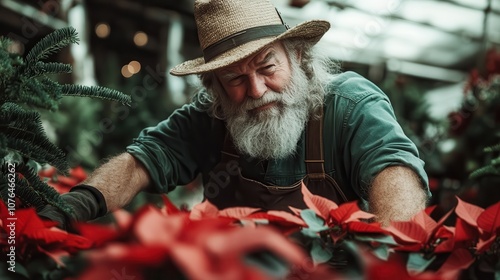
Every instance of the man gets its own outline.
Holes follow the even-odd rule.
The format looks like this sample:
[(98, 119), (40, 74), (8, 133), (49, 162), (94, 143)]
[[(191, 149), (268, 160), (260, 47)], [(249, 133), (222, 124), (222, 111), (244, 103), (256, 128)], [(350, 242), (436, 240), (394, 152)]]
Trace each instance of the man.
[[(282, 20), (276, 9), (267, 0), (196, 0), (194, 12), (204, 57), (185, 62), (171, 70), (172, 75), (199, 74), (204, 88), (196, 97), (194, 102), (182, 107), (166, 120), (153, 127), (144, 129), (124, 153), (113, 158), (95, 171), (84, 184), (76, 187), (62, 198), (76, 210), (70, 219), (89, 220), (128, 204), (137, 193), (144, 190), (167, 192), (176, 186), (189, 183), (201, 172), (203, 179), (205, 197), (220, 208), (246, 206), (288, 211), (290, 206), (305, 208), (299, 189), (303, 181), (312, 192), (340, 203), (349, 200), (363, 201), (384, 225), (391, 220), (407, 220), (424, 208), (429, 194), (426, 175), (415, 145), (406, 137), (397, 123), (388, 99), (376, 86), (354, 73), (330, 75), (328, 59), (313, 47), (330, 27), (327, 21), (308, 21), (290, 29)], [(64, 223), (68, 222), (61, 213), (53, 208), (47, 207), (39, 214)]]

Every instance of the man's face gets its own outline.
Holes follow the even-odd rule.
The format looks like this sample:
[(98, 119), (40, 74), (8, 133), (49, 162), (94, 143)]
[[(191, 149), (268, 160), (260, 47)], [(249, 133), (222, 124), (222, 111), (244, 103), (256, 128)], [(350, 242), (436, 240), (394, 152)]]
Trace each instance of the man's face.
[(262, 159), (283, 158), (295, 152), (297, 143), (306, 124), (309, 114), (308, 104), (309, 82), (304, 72), (300, 67), (297, 57), (288, 55), (281, 43), (277, 43), (265, 49), (259, 53), (235, 65), (216, 71), (216, 75), (222, 86), (223, 93), (219, 93), (221, 97), (221, 107), (226, 118), (227, 127), (237, 148), (242, 152), (253, 157)]
[[(277, 42), (256, 54), (249, 57), (237, 63), (216, 71), (215, 73), (227, 95), (230, 101), (237, 105), (241, 105), (247, 99), (261, 99), (268, 91), (281, 92), (289, 82), (291, 75), (290, 63), (286, 52), (281, 42)], [(249, 109), (252, 112), (257, 112), (271, 108), (276, 104), (272, 102), (265, 104), (258, 104), (258, 107)]]

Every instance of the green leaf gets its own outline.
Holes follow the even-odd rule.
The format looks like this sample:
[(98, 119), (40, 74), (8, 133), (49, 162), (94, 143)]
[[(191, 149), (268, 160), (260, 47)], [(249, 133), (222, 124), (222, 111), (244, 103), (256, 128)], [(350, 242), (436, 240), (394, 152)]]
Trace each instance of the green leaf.
[(372, 249), (371, 252), (378, 258), (382, 260), (387, 261), (389, 257), (390, 253), (389, 251), (390, 247), (386, 244), (381, 244), (381, 245), (377, 247)]
[(376, 242), (385, 244), (390, 245), (398, 245), (398, 244), (394, 239), (392, 236), (386, 235), (354, 235), (354, 239), (359, 241), (366, 242)]
[(332, 254), (331, 250), (327, 249), (329, 248), (324, 247), (320, 239), (318, 238), (313, 240), (312, 245), (311, 251), (310, 253), (312, 258), (315, 265), (319, 264), (324, 263), (331, 259), (333, 255)]
[(30, 279), (29, 274), (27, 270), (19, 261), (15, 261), (14, 273), (10, 270), (8, 270), (10, 266), (7, 261), (3, 261), (1, 262), (0, 263), (0, 279), (11, 280)]
[(307, 225), (308, 227), (301, 230), (302, 234), (309, 237), (316, 237), (318, 236), (318, 232), (329, 229), (328, 228), (325, 224), (325, 221), (314, 212), (313, 210), (309, 209), (305, 209), (300, 212), (301, 217)]
[(422, 272), (435, 260), (436, 256), (431, 257), (433, 258), (427, 259), (421, 254), (419, 253), (410, 253), (409, 256), (407, 264), (407, 270), (412, 274), (418, 274)]
[(270, 251), (260, 251), (245, 255), (244, 262), (250, 265), (255, 266), (269, 275), (274, 278), (284, 278), (289, 272), (289, 268), (287, 263), (283, 260), (278, 257)]
[(305, 222), (310, 230), (312, 230), (318, 232), (324, 230), (329, 228), (325, 225), (325, 221), (314, 212), (313, 210), (309, 209), (305, 209), (300, 212), (301, 217)]

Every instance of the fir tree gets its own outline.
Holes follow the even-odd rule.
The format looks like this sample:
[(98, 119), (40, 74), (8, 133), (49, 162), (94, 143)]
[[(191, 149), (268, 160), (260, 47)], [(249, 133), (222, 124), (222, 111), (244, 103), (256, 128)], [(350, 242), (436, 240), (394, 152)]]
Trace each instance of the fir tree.
[[(478, 112), (485, 112), (480, 115), (485, 119), (484, 122), (489, 130), (485, 129), (489, 135), (496, 137), (500, 137), (500, 133), (497, 129), (500, 122), (500, 115), (499, 111), (500, 107), (500, 68), (494, 68), (494, 74), (489, 75), (489, 79), (478, 82), (472, 86), (474, 94), (480, 104), (476, 110)], [(487, 159), (488, 163), (469, 174), (471, 179), (477, 179), (486, 176), (500, 176), (500, 143), (486, 147), (483, 151), (488, 154)], [(500, 62), (500, 54), (498, 54), (496, 60)]]
[[(490, 160), (490, 163), (474, 171), (470, 174), (470, 178), (472, 179), (476, 179), (485, 176), (500, 176), (500, 155), (497, 156), (497, 157)], [(484, 152), (491, 153), (497, 153), (497, 155), (500, 151), (500, 143), (498, 144), (484, 149)]]
[(42, 127), (39, 110), (57, 111), (60, 99), (64, 96), (92, 97), (118, 101), (129, 106), (131, 101), (130, 97), (116, 90), (97, 86), (86, 86), (70, 84), (61, 84), (49, 78), (49, 74), (71, 73), (72, 67), (67, 64), (42, 61), (50, 55), (71, 44), (79, 42), (75, 28), (69, 27), (57, 30), (40, 40), (28, 53), (25, 57), (8, 51), (11, 41), (6, 38), (0, 38), (0, 176), (0, 195), (5, 202), (14, 195), (21, 201), (23, 206), (32, 206), (38, 209), (47, 204), (51, 204), (66, 212), (72, 211), (61, 201), (58, 193), (39, 178), (37, 171), (37, 165), (49, 164), (55, 167), (63, 174), (68, 173), (69, 166), (65, 153), (50, 141)]

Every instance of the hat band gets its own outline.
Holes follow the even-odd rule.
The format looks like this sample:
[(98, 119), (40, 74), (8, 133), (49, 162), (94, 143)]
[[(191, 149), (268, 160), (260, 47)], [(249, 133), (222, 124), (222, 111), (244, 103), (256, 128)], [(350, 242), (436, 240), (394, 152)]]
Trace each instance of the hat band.
[(255, 27), (243, 30), (228, 36), (218, 41), (204, 49), (203, 51), (205, 62), (209, 61), (220, 54), (238, 46), (254, 40), (266, 37), (276, 36), (284, 33), (287, 29), (285, 25), (281, 24), (277, 24), (275, 25), (268, 25)]

